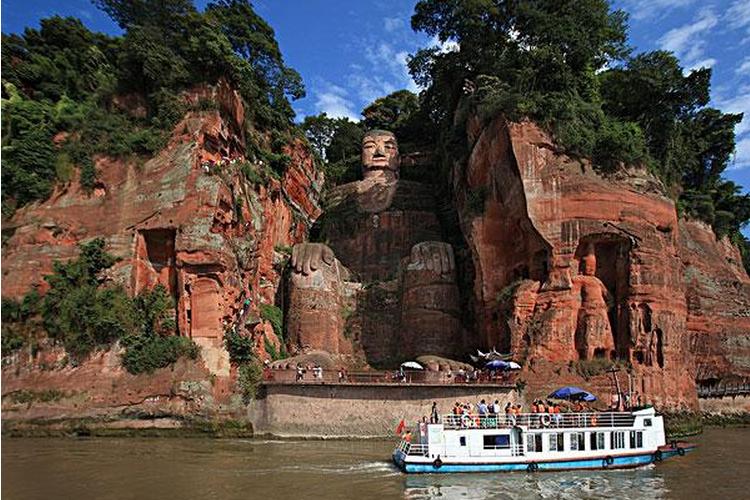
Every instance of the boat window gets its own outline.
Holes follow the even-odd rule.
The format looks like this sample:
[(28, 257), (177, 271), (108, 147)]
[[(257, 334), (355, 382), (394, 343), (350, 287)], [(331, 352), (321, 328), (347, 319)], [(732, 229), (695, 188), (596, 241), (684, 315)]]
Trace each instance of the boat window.
[(605, 449), (605, 436), (603, 432), (590, 432), (590, 450), (600, 450)]
[(466, 446), (466, 436), (460, 436), (459, 440), (460, 442), (460, 446)]
[(549, 445), (549, 451), (564, 451), (564, 434), (560, 433), (548, 433)]
[(490, 449), (510, 448), (510, 436), (507, 434), (501, 434), (499, 435), (484, 435), (483, 437), (485, 450)]
[(570, 442), (570, 449), (573, 451), (585, 451), (585, 434), (581, 432), (576, 433), (571, 433), (570, 436), (571, 441)]
[(652, 424), (652, 422), (650, 418), (645, 418), (644, 421), (644, 426), (646, 427), (650, 427)]
[(622, 431), (615, 431), (611, 433), (611, 445), (612, 449), (621, 449), (625, 448), (625, 433)]
[(536, 434), (527, 434), (527, 452), (542, 452), (542, 434), (538, 433)]
[(630, 449), (641, 448), (643, 445), (643, 435), (642, 431), (630, 431)]

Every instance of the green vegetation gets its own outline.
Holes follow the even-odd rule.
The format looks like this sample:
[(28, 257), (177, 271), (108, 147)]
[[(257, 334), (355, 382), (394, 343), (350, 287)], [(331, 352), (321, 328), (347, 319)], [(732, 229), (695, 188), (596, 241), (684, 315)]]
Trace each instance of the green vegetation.
[[(365, 131), (373, 129), (389, 130), (395, 133), (398, 139), (401, 154), (422, 150), (432, 150), (435, 138), (435, 128), (430, 118), (423, 113), (418, 96), (407, 90), (400, 90), (376, 100), (362, 110), (363, 120), (357, 123), (345, 118), (330, 118), (325, 113), (315, 116), (306, 117), (301, 127), (322, 164), (328, 185), (337, 185), (355, 181), (361, 178), (361, 143)], [(409, 172), (401, 172), (408, 177)]]
[[(10, 214), (16, 207), (48, 197), (57, 182), (69, 182), (73, 168), (79, 168), (81, 185), (90, 191), (96, 184), (95, 156), (128, 157), (151, 154), (163, 146), (169, 133), (188, 108), (180, 93), (195, 86), (227, 79), (249, 103), (246, 127), (255, 129), (260, 138), (250, 137), (247, 157), (261, 159), (252, 148), (262, 151), (267, 164), (278, 176), (289, 162), (280, 151), (279, 140), (269, 141), (265, 136), (275, 131), (278, 139), (291, 139), (293, 112), (289, 100), (305, 95), (300, 75), (285, 65), (271, 27), (255, 13), (248, 0), (220, 0), (209, 2), (202, 13), (188, 0), (125, 2), (118, 0), (94, 0), (95, 4), (109, 15), (124, 31), (122, 36), (113, 37), (89, 31), (78, 19), (55, 16), (41, 21), (39, 30), (27, 28), (22, 35), (2, 35), (2, 86), (3, 214)], [(216, 103), (202, 101), (192, 107), (196, 112), (216, 109)]]
[(278, 306), (266, 304), (260, 304), (260, 314), (262, 319), (269, 322), (272, 325), (274, 332), (280, 343), (280, 348), (278, 352), (274, 345), (267, 339), (265, 339), (265, 344), (266, 352), (270, 355), (273, 360), (283, 359), (288, 356), (285, 345), (283, 326), (283, 311)]
[(745, 264), (750, 263), (750, 249), (739, 231), (750, 219), (750, 195), (739, 195), (740, 188), (722, 177), (735, 146), (733, 127), (741, 120), (741, 115), (726, 114), (708, 107), (711, 69), (695, 70), (686, 75), (673, 54), (657, 51), (633, 56), (627, 42), (626, 13), (611, 9), (608, 0), (553, 0), (509, 2), (494, 0), (419, 0), (412, 18), (412, 27), (438, 39), (441, 43), (456, 42), (455, 51), (433, 47), (420, 50), (409, 61), (411, 75), (424, 90), (419, 107), (438, 124), (444, 166), (465, 155), (463, 126), (470, 111), (487, 120), (501, 114), (515, 120), (529, 117), (546, 127), (570, 155), (592, 158), (596, 169), (607, 174), (624, 164), (646, 164), (664, 183), (682, 212), (712, 224), (718, 237), (728, 235), (741, 247)]
[(362, 137), (364, 133), (362, 125), (345, 118), (329, 118), (325, 112), (319, 115), (306, 117), (301, 127), (322, 164), (327, 184), (331, 186), (352, 182), (360, 178), (361, 174), (361, 162), (360, 158)]
[[(228, 329), (224, 334), (224, 343), (229, 354), (231, 363), (238, 366), (238, 375), (237, 386), (245, 404), (255, 398), (262, 378), (262, 367), (256, 355), (252, 339), (233, 329)], [(278, 352), (274, 345), (268, 338), (264, 338), (264, 344), (265, 350), (272, 360), (287, 358), (283, 335), (283, 313), (279, 307), (267, 304), (260, 304), (260, 315), (263, 320), (270, 322), (276, 335), (281, 343), (281, 348)]]
[(73, 360), (82, 360), (94, 349), (107, 347), (134, 328), (132, 313), (132, 303), (123, 289), (115, 287), (100, 287), (99, 273), (115, 264), (115, 258), (106, 253), (104, 240), (96, 239), (82, 246), (79, 258), (65, 262), (55, 262), (54, 273), (45, 277), (50, 287), (41, 304), (40, 312), (45, 330), (51, 338), (62, 343)]
[(260, 304), (260, 314), (262, 319), (271, 323), (275, 334), (279, 339), (283, 339), (283, 312), (278, 306), (267, 304)]
[[(243, 400), (246, 404), (256, 397), (258, 388), (262, 379), (262, 369), (255, 353), (253, 343), (251, 338), (240, 333), (230, 329), (225, 332), (224, 337), (225, 345), (229, 353), (231, 363), (238, 366), (238, 375), (237, 386), (241, 395)], [(266, 348), (273, 359), (275, 352), (268, 351), (269, 343), (266, 338)]]
[(64, 392), (56, 389), (49, 389), (41, 391), (24, 390), (20, 390), (9, 393), (6, 397), (13, 403), (20, 404), (28, 404), (36, 402), (42, 402), (42, 403), (58, 401), (68, 395)]
[(664, 413), (665, 427), (665, 432), (668, 439), (675, 439), (699, 434), (703, 431), (704, 423), (703, 419), (700, 413), (684, 411), (680, 412), (668, 412)]
[(230, 362), (237, 365), (242, 365), (254, 361), (255, 356), (252, 339), (232, 329), (228, 329), (224, 334), (224, 343), (230, 357)]
[(175, 336), (176, 330), (174, 304), (166, 289), (160, 285), (131, 299), (121, 287), (104, 286), (100, 278), (101, 272), (114, 264), (116, 259), (105, 251), (105, 241), (96, 239), (80, 246), (80, 256), (67, 262), (55, 262), (54, 273), (45, 277), (50, 289), (41, 300), (36, 290), (32, 290), (20, 302), (3, 298), (3, 353), (17, 349), (34, 340), (40, 330), (44, 330), (50, 338), (62, 344), (71, 360), (77, 362), (86, 358), (93, 350), (107, 348), (120, 339), (125, 349), (122, 358), (123, 365), (129, 372), (137, 374), (168, 366), (183, 356), (195, 359), (199, 349), (190, 339)]
[(256, 398), (259, 386), (262, 379), (262, 370), (258, 362), (255, 361), (250, 363), (244, 364), (239, 368), (238, 383), (243, 400), (246, 404)]
[(132, 301), (135, 325), (135, 329), (123, 337), (121, 342), (125, 350), (122, 359), (124, 367), (132, 374), (151, 373), (157, 369), (171, 365), (181, 357), (197, 359), (200, 349), (189, 338), (177, 336), (175, 317), (174, 304), (166, 289), (161, 285), (157, 285), (153, 290), (144, 292), (136, 296)]
[(7, 298), (2, 298), (2, 306), (0, 310), (2, 317), (2, 332), (0, 336), (2, 340), (2, 354), (6, 355), (21, 348), (30, 340), (34, 338), (35, 334), (41, 327), (37, 318), (41, 299), (36, 289), (32, 289), (21, 301)]

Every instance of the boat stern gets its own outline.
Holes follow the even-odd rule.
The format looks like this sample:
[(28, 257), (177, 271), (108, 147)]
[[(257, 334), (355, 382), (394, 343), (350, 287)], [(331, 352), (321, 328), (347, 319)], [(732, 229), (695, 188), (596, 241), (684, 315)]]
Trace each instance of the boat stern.
[(403, 445), (406, 444), (402, 441), (394, 450), (392, 454), (392, 458), (394, 463), (401, 471), (406, 472), (406, 465), (405, 465), (407, 453), (406, 452), (406, 447)]

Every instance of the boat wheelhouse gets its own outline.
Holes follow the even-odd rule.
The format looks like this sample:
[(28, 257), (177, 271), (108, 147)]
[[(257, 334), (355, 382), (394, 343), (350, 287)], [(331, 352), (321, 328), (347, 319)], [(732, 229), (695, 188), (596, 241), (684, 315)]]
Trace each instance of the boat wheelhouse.
[(438, 424), (418, 423), (412, 435), (411, 442), (403, 439), (393, 453), (393, 460), (400, 469), (409, 473), (523, 471), (616, 468), (636, 467), (652, 463), (677, 454), (682, 455), (694, 447), (685, 443), (666, 445), (663, 419), (651, 407), (631, 412), (617, 412), (499, 415), (443, 415)]

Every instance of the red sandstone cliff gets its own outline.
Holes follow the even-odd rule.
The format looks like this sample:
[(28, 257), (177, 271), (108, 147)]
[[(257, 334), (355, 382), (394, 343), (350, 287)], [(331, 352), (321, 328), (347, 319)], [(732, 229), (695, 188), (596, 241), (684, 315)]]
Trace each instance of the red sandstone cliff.
[(286, 151), (292, 160), (282, 179), (270, 178), (265, 185), (252, 184), (228, 166), (209, 176), (201, 166), (208, 159), (219, 160), (222, 156), (242, 158), (245, 150), (245, 105), (237, 92), (223, 82), (213, 87), (199, 88), (185, 96), (190, 102), (211, 98), (218, 110), (189, 112), (175, 128), (168, 145), (154, 157), (142, 164), (103, 157), (97, 159), (98, 185), (92, 196), (81, 191), (76, 181), (58, 188), (49, 200), (24, 207), (3, 224), (3, 231), (13, 231), (2, 252), (3, 296), (18, 297), (37, 284), (44, 290), (43, 276), (51, 272), (54, 260), (75, 257), (78, 243), (97, 237), (105, 238), (108, 251), (121, 259), (108, 273), (107, 278), (134, 293), (161, 282), (176, 299), (180, 335), (189, 336), (202, 347), (202, 360), (197, 366), (180, 369), (182, 380), (177, 374), (133, 377), (116, 364), (102, 368), (101, 354), (78, 368), (67, 368), (60, 372), (40, 373), (40, 362), (52, 367), (62, 353), (45, 360), (19, 355), (5, 362), (3, 372), (3, 394), (20, 389), (45, 389), (57, 387), (62, 379), (68, 380), (63, 388), (86, 401), (104, 401), (113, 408), (133, 404), (133, 399), (175, 395), (174, 384), (205, 381), (216, 375), (220, 383), (210, 384), (205, 392), (223, 400), (228, 397), (229, 359), (221, 341), (225, 325), (237, 322), (246, 299), (250, 298), (250, 309), (241, 317), (248, 329), (257, 331), (257, 347), (262, 351), (266, 335), (276, 343), (271, 327), (259, 321), (259, 304), (273, 304), (286, 257), (283, 248), (304, 240), (319, 211), (318, 201), (323, 178), (316, 169), (311, 152), (300, 141), (288, 145)]
[(612, 358), (633, 366), (634, 388), (648, 399), (664, 405), (697, 407), (695, 380), (750, 375), (748, 348), (750, 344), (750, 281), (741, 264), (737, 250), (726, 241), (718, 241), (709, 227), (678, 219), (674, 204), (663, 193), (660, 183), (644, 171), (630, 170), (605, 178), (597, 174), (589, 163), (563, 155), (548, 135), (531, 123), (509, 123), (500, 118), (483, 127), (473, 120), (468, 126), (471, 155), (466, 165), (455, 165), (452, 174), (464, 235), (471, 250), (475, 276), (473, 293), (477, 324), (485, 346), (497, 346), (529, 361), (525, 375), (532, 388), (543, 394), (552, 371), (529, 368), (547, 361), (557, 367), (554, 384), (562, 381), (559, 367), (598, 357)]
[[(695, 381), (750, 376), (750, 281), (741, 264), (737, 250), (702, 224), (679, 219), (672, 201), (664, 195), (660, 183), (645, 172), (631, 169), (605, 179), (587, 163), (561, 154), (551, 138), (531, 123), (509, 123), (499, 118), (485, 126), (469, 123), (471, 154), (466, 164), (456, 164), (451, 175), (462, 231), (469, 249), (474, 289), (460, 290), (474, 310), (476, 332), (469, 343), (511, 351), (526, 363), (522, 376), (534, 397), (564, 383), (588, 384), (606, 391), (604, 380), (581, 381), (579, 365), (597, 357), (614, 358), (632, 366), (634, 386), (645, 398), (664, 405), (696, 407)], [(231, 170), (208, 176), (201, 167), (203, 160), (238, 155), (244, 150), (244, 105), (232, 89), (222, 85), (195, 91), (188, 99), (211, 98), (219, 102), (219, 111), (190, 112), (176, 128), (168, 147), (141, 166), (101, 157), (97, 162), (100, 183), (92, 197), (79, 191), (76, 182), (58, 189), (50, 200), (21, 209), (3, 227), (14, 231), (3, 250), (3, 296), (19, 296), (43, 279), (55, 260), (75, 256), (77, 243), (104, 236), (109, 250), (121, 259), (107, 277), (135, 292), (162, 282), (177, 300), (179, 330), (201, 345), (203, 359), (198, 365), (184, 362), (154, 375), (130, 376), (116, 362), (116, 353), (99, 354), (80, 367), (54, 368), (63, 355), (53, 349), (35, 360), (25, 355), (6, 360), (3, 370), (3, 394), (23, 389), (61, 388), (63, 399), (23, 413), (23, 405), (3, 404), (21, 416), (97, 415), (129, 408), (157, 407), (178, 413), (211, 412), (230, 399), (228, 355), (220, 343), (224, 326), (237, 320), (245, 298), (251, 298), (251, 310), (242, 319), (256, 334), (260, 350), (266, 337), (276, 343), (270, 325), (258, 321), (258, 305), (275, 301), (286, 256), (280, 247), (305, 241), (310, 225), (321, 214), (318, 202), (322, 180), (307, 149), (300, 142), (287, 146), (292, 162), (282, 179), (252, 185)], [(359, 321), (377, 323), (379, 334), (358, 340), (402, 350), (390, 340), (397, 334), (383, 334), (389, 310), (380, 304)]]

